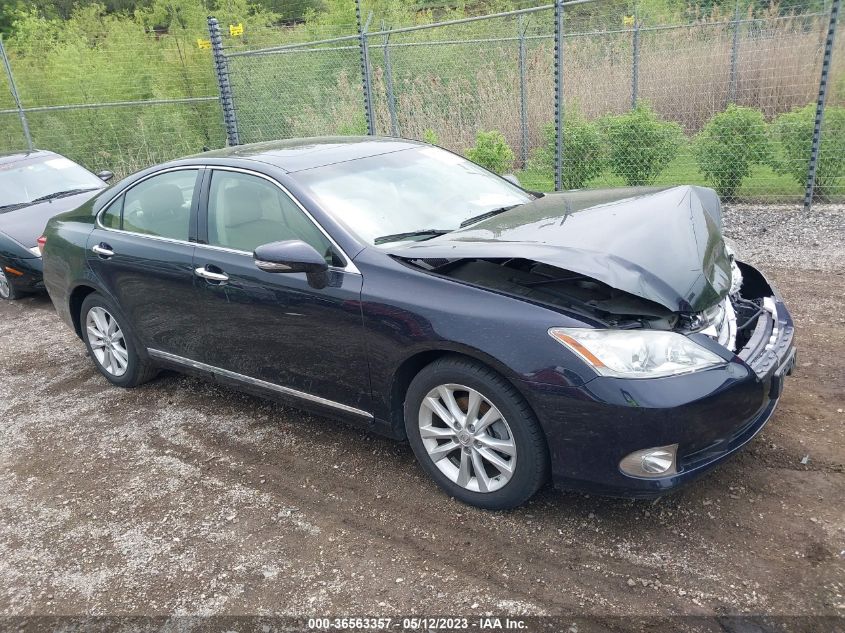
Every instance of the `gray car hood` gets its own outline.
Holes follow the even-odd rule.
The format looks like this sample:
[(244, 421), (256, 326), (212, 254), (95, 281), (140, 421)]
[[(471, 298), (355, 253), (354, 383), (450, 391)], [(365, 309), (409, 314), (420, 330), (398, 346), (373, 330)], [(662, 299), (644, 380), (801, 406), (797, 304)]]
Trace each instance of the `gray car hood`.
[(696, 312), (709, 308), (727, 295), (731, 280), (731, 267), (722, 236), (720, 202), (714, 190), (693, 186), (681, 186), (664, 189), (629, 188), (550, 194), (478, 223), (423, 242), (407, 242), (397, 245), (387, 252), (404, 259), (526, 259), (561, 268), (594, 278), (615, 288), (658, 303), (675, 312)]
[(37, 240), (43, 233), (47, 223), (52, 217), (80, 206), (86, 201), (100, 193), (102, 189), (82, 192), (72, 195), (4, 211), (0, 211), (0, 232), (4, 233), (27, 248), (35, 246)]

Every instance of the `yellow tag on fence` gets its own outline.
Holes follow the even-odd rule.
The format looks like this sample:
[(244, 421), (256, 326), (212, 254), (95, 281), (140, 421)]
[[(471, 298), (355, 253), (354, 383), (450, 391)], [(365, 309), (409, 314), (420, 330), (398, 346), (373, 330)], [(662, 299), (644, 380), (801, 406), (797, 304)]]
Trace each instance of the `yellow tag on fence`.
[(209, 49), (211, 48), (211, 44), (210, 40), (206, 39), (197, 39), (196, 41), (199, 49)]
[(230, 36), (234, 37), (238, 36), (242, 36), (244, 32), (244, 28), (242, 22), (237, 24), (229, 24), (229, 30)]
[(635, 17), (633, 16), (624, 16), (623, 19), (623, 25), (626, 26), (634, 26), (635, 22)]

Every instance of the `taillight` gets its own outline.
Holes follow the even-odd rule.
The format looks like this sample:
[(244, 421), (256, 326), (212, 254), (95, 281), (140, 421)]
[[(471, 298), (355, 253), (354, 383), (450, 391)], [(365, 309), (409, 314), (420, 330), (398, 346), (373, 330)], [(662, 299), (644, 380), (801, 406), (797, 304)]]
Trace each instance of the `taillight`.
[(43, 256), (44, 249), (46, 245), (47, 240), (46, 236), (42, 235), (37, 240), (37, 246), (39, 251)]

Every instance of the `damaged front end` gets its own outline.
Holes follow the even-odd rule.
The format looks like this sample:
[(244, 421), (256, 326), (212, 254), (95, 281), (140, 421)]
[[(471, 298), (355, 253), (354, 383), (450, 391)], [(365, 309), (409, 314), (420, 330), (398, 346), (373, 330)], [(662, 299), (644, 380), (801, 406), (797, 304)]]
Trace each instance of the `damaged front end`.
[[(776, 407), (785, 377), (794, 367), (793, 326), (789, 312), (777, 292), (757, 269), (739, 260), (722, 235), (720, 207), (715, 193), (694, 186), (647, 192), (577, 192), (547, 196), (464, 229), (422, 241), (390, 246), (389, 254), (404, 265), (450, 282), (521, 300), (528, 322), (534, 322), (571, 353), (564, 356), (535, 343), (536, 330), (531, 329), (531, 343), (520, 349), (519, 332), (504, 332), (497, 344), (502, 358), (532, 357), (516, 380), (530, 406), (536, 411), (549, 442), (554, 482), (561, 487), (639, 496), (658, 495), (694, 479), (741, 448), (763, 428)], [(529, 304), (546, 308), (535, 315)]]
[[(731, 280), (724, 297), (700, 311), (678, 311), (577, 272), (526, 259), (441, 258), (404, 260), (405, 264), (435, 275), (575, 316), (583, 326), (553, 328), (548, 332), (595, 372), (595, 378), (581, 385), (563, 386), (542, 372), (521, 384), (531, 405), (538, 411), (554, 452), (554, 478), (559, 487), (650, 497), (689, 482), (742, 447), (760, 431), (771, 416), (782, 393), (784, 380), (796, 363), (791, 316), (776, 291), (758, 270), (730, 255)], [(702, 344), (706, 336), (726, 351), (716, 354), (716, 345)], [(630, 356), (609, 353), (634, 349)]]
[(518, 259), (406, 259), (407, 264), (462, 283), (490, 290), (547, 307), (562, 309), (586, 318), (599, 327), (622, 329), (646, 329), (705, 334), (733, 353), (741, 349), (750, 338), (759, 316), (774, 305), (770, 289), (761, 276), (743, 292), (743, 268), (749, 267), (732, 259), (732, 276), (730, 293), (723, 299), (705, 310), (696, 312), (675, 312), (655, 302), (615, 288), (588, 276), (534, 261)]
[(757, 271), (738, 261), (721, 233), (721, 212), (718, 198), (712, 190), (688, 186), (657, 190), (616, 190), (551, 194), (484, 222), (430, 240), (395, 247), (390, 254), (407, 264), (436, 275), (584, 317), (596, 327), (633, 330), (644, 329), (705, 334), (731, 352), (738, 352), (748, 343), (760, 316), (774, 305), (773, 291)]
[[(759, 271), (747, 264), (736, 260), (734, 247), (728, 243), (728, 251), (731, 257), (732, 281), (729, 294), (724, 300), (707, 310), (682, 317), (682, 328), (689, 332), (698, 332), (709, 337), (750, 364), (760, 377), (776, 363), (783, 361), (783, 354), (777, 355), (791, 346), (793, 331), (792, 323), (778, 307), (779, 300), (774, 290)], [(787, 370), (791, 372), (793, 360)]]

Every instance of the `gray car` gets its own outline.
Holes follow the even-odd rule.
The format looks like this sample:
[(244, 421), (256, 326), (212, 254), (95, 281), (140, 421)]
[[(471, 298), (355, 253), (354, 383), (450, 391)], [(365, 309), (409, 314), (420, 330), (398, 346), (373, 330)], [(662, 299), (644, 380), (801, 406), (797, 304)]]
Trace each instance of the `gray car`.
[(0, 155), (0, 299), (13, 300), (28, 292), (37, 292), (43, 290), (41, 255), (37, 243), (47, 223), (52, 217), (81, 205), (107, 186), (105, 182), (112, 178), (113, 173), (106, 171), (95, 174), (60, 154), (42, 150), (29, 151)]

